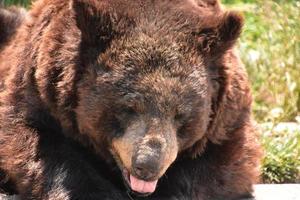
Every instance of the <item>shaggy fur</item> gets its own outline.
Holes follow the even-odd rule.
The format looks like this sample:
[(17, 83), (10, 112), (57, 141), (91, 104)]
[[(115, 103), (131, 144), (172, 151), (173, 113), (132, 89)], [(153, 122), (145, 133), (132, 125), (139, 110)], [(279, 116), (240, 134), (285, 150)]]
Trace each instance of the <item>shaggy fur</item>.
[(8, 8), (10, 9), (5, 9), (0, 7), (0, 25), (1, 29), (0, 34), (0, 48), (6, 44), (11, 38), (15, 33), (16, 29), (20, 26), (26, 15), (26, 13), (25, 9), (21, 9), (14, 7)]
[[(169, 200), (194, 200), (235, 199), (252, 194), (252, 184), (257, 181), (260, 152), (256, 137), (256, 131), (251, 116), (251, 93), (246, 73), (233, 47), (241, 31), (243, 19), (237, 13), (224, 11), (217, 0), (65, 0), (37, 0), (26, 16), (13, 10), (0, 10), (0, 82), (0, 182), (2, 189), (18, 193), (22, 199), (45, 199), (54, 200), (97, 199), (118, 200), (122, 199)], [(156, 190), (153, 194), (147, 196), (134, 193), (128, 188), (127, 172), (147, 181), (159, 180)], [(142, 157), (147, 164), (142, 171), (137, 166)]]

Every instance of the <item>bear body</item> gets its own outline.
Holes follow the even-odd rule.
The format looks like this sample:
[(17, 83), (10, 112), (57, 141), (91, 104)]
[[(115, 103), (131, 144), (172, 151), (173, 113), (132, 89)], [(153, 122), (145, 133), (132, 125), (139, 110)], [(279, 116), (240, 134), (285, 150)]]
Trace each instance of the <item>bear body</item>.
[(130, 199), (161, 200), (200, 200), (235, 199), (251, 195), (253, 184), (258, 180), (260, 153), (255, 126), (251, 116), (251, 93), (245, 70), (234, 49), (234, 45), (241, 31), (243, 20), (238, 13), (224, 11), (217, 0), (186, 0), (182, 1), (156, 0), (66, 0), (39, 0), (34, 3), (30, 11), (0, 10), (0, 24), (6, 24), (0, 31), (3, 38), (0, 43), (0, 188), (8, 192), (19, 194), (22, 199), (75, 200), (101, 199), (114, 200)]

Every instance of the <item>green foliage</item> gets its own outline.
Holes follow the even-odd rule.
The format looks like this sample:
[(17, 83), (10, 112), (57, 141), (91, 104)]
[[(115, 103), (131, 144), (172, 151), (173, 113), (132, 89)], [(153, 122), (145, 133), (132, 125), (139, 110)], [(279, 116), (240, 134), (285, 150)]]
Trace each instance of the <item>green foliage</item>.
[[(4, 1), (4, 5), (8, 5), (6, 6), (13, 5), (18, 5), (27, 7), (29, 5), (30, 1), (31, 0), (2, 0), (3, 3)], [(1, 3), (1, 0), (0, 1)]]
[[(261, 2), (264, 0), (222, 0), (222, 3), (227, 4), (243, 4), (248, 3), (255, 4), (259, 2)], [(266, 0), (264, 1), (269, 1), (270, 3), (270, 1), (278, 3), (289, 3), (298, 1), (300, 0)]]
[(259, 122), (265, 122), (294, 121), (296, 117), (300, 115), (300, 81), (299, 77), (300, 73), (300, 2), (284, 3), (279, 4), (272, 1), (260, 1), (252, 6), (248, 5), (245, 11), (246, 20), (245, 29), (240, 42), (241, 55), (249, 73), (253, 88), (255, 100), (254, 107), (254, 111), (256, 118)]
[(265, 156), (263, 160), (262, 169), (262, 178), (265, 183), (291, 183), (300, 182), (300, 130), (296, 131), (289, 131), (288, 129), (279, 131), (273, 130), (275, 129), (265, 127), (263, 136), (261, 140), (263, 146), (265, 150)]

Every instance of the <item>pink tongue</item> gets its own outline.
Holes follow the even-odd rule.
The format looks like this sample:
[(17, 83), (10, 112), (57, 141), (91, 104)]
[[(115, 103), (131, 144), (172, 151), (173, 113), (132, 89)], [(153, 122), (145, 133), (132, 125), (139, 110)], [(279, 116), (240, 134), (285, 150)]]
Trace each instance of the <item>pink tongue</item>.
[(130, 179), (131, 189), (136, 192), (141, 193), (153, 193), (155, 191), (157, 183), (157, 180), (152, 182), (148, 182), (138, 179), (135, 177), (131, 175), (130, 174)]

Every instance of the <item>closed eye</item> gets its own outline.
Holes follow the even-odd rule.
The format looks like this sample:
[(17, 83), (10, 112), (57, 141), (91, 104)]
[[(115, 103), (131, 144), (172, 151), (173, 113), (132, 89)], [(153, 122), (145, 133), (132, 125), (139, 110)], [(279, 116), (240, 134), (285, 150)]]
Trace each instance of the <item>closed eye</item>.
[(178, 128), (177, 133), (178, 137), (182, 139), (187, 139), (188, 137), (187, 136), (187, 132), (186, 127), (187, 126), (183, 125), (182, 126)]
[(124, 107), (126, 108), (122, 108), (122, 113), (128, 115), (133, 115), (137, 114), (135, 110), (133, 108), (129, 107)]
[(126, 121), (135, 116), (137, 113), (134, 109), (130, 107), (125, 107), (125, 106), (123, 107), (119, 107), (118, 111), (116, 113), (116, 118), (120, 120), (122, 122)]
[(176, 114), (174, 118), (175, 120), (175, 121), (179, 122), (183, 122), (185, 118), (185, 115), (183, 114)]

